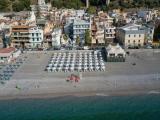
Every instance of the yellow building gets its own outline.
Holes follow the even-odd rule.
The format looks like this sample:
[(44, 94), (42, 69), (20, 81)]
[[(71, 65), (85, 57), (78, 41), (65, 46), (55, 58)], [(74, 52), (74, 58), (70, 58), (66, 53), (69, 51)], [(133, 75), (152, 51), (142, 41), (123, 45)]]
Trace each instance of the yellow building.
[(123, 27), (118, 28), (117, 33), (117, 38), (121, 44), (122, 43), (124, 46), (124, 47), (128, 48), (129, 47), (140, 47), (144, 45), (145, 39), (145, 29), (140, 25), (132, 24), (130, 25), (130, 24)]

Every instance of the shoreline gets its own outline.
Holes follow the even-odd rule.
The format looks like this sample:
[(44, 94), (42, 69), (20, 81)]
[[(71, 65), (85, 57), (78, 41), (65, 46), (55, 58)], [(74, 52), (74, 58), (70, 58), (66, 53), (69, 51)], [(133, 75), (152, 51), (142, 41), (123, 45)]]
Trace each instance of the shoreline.
[(129, 91), (125, 90), (121, 90), (119, 91), (97, 91), (93, 92), (95, 91), (87, 92), (80, 92), (64, 93), (48, 93), (44, 94), (46, 93), (37, 94), (15, 95), (14, 96), (10, 95), (2, 96), (0, 94), (0, 101), (7, 100), (19, 100), (36, 99), (49, 99), (63, 97), (95, 97), (93, 96), (102, 97), (116, 97), (131, 96), (148, 95), (160, 95), (160, 90), (127, 90)]

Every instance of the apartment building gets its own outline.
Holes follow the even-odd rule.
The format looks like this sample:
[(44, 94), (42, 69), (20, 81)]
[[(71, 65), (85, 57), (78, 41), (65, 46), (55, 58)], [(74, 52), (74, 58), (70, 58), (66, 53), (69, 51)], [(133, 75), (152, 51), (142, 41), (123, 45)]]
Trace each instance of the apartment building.
[(23, 25), (23, 26), (21, 25), (17, 25), (19, 26), (13, 26), (12, 29), (12, 33), (11, 38), (12, 42), (12, 46), (17, 47), (27, 48), (31, 48), (41, 46), (41, 44), (43, 40), (43, 30), (42, 30), (35, 26), (27, 26)]
[[(95, 16), (93, 20), (96, 24), (97, 26), (97, 30), (100, 31), (102, 31), (103, 29), (104, 33), (104, 40), (106, 44), (113, 43), (113, 40), (114, 42), (116, 32), (115, 31), (116, 29), (117, 28), (112, 25), (113, 23), (113, 18), (108, 15), (109, 14), (102, 12), (104, 11), (100, 11), (98, 14), (98, 16)], [(100, 30), (99, 29), (100, 27)]]
[(73, 39), (75, 43), (77, 37), (79, 36), (81, 43), (84, 43), (85, 41), (85, 34), (86, 30), (91, 30), (91, 22), (88, 20), (75, 19), (73, 22), (72, 28), (73, 34)]
[(29, 40), (31, 48), (38, 48), (36, 47), (40, 48), (42, 46), (43, 38), (43, 30), (38, 28), (39, 27), (33, 27), (29, 29)]
[(61, 43), (62, 30), (59, 28), (57, 28), (53, 30), (52, 35), (52, 46), (56, 47), (60, 47)]

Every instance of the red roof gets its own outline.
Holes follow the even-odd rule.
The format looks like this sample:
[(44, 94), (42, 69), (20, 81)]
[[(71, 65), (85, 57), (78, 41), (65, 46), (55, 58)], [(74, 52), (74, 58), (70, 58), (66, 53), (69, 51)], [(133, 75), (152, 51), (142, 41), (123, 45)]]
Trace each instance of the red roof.
[(16, 50), (15, 48), (11, 47), (9, 48), (2, 48), (0, 49), (0, 53), (10, 53)]

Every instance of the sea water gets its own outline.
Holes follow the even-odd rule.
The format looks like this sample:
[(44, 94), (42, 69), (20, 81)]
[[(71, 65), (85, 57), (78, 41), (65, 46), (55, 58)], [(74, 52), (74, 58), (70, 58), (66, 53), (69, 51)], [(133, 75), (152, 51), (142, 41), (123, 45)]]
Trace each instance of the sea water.
[(1, 100), (0, 103), (0, 120), (160, 120), (160, 95), (146, 95), (142, 96), (119, 96), (115, 97), (103, 96), (81, 97), (76, 97), (68, 96), (55, 98), (41, 99), (23, 99), (5, 100)]

